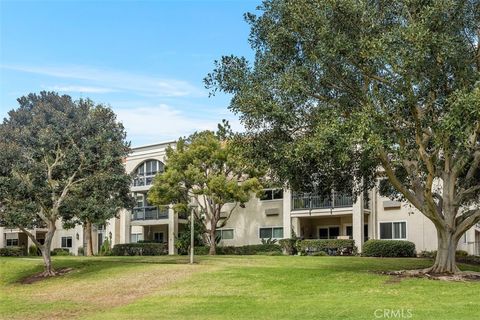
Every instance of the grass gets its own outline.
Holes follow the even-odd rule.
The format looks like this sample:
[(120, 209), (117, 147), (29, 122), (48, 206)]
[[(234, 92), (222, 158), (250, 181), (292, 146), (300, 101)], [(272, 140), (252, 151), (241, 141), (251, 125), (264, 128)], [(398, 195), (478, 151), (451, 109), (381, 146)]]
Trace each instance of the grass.
[[(412, 319), (471, 319), (478, 318), (480, 283), (443, 282), (424, 279), (396, 279), (375, 273), (376, 271), (421, 268), (431, 265), (431, 261), (420, 259), (389, 259), (348, 257), (236, 256), (201, 257), (196, 265), (188, 265), (186, 257), (54, 257), (55, 268), (70, 267), (76, 270), (64, 276), (26, 285), (20, 284), (18, 280), (42, 270), (41, 260), (34, 258), (0, 258), (0, 319), (23, 319), (33, 316), (37, 319), (221, 319), (374, 319), (376, 315), (383, 315), (384, 310), (404, 310), (404, 317), (411, 311)], [(479, 267), (467, 266), (471, 270), (480, 271)]]

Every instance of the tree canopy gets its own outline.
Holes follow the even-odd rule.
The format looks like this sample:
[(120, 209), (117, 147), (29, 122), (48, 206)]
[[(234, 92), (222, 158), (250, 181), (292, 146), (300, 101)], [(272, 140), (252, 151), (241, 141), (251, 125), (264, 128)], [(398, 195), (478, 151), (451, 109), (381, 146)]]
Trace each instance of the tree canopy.
[[(95, 105), (91, 100), (85, 99), (74, 101), (67, 95), (59, 95), (53, 92), (42, 92), (38, 94), (31, 94), (18, 99), (19, 107), (9, 112), (8, 116), (0, 126), (0, 202), (3, 208), (0, 214), (2, 224), (19, 228), (28, 235), (35, 244), (41, 249), (45, 264), (45, 276), (55, 274), (50, 262), (50, 246), (56, 227), (57, 220), (71, 217), (72, 213), (68, 208), (69, 201), (89, 201), (91, 194), (85, 199), (79, 198), (80, 190), (87, 191), (88, 185), (99, 184), (113, 178), (108, 175), (115, 172), (114, 178), (123, 179), (120, 173), (123, 168), (123, 159), (128, 155), (129, 145), (125, 140), (126, 135), (123, 126), (117, 122), (114, 113), (108, 108), (102, 105)], [(44, 227), (48, 229), (44, 244), (40, 244), (29, 230), (35, 227)], [(120, 189), (110, 195), (118, 199), (125, 196), (125, 189)]]
[[(187, 138), (179, 139), (174, 148), (168, 147), (166, 154), (166, 163), (165, 172), (156, 177), (148, 195), (149, 202), (158, 205), (173, 204), (176, 212), (186, 212), (190, 210), (195, 210), (196, 221), (203, 221), (206, 233), (205, 240), (210, 246), (210, 254), (215, 254), (216, 247), (215, 234), (216, 229), (225, 225), (229, 218), (236, 208), (249, 200), (252, 193), (257, 193), (262, 189), (258, 177), (262, 176), (259, 170), (243, 159), (239, 144), (234, 143), (235, 139), (228, 123), (223, 123), (216, 132), (210, 131), (204, 131), (193, 134)], [(225, 217), (221, 217), (221, 213), (226, 203), (235, 203)], [(192, 209), (193, 205), (197, 209)]]
[(480, 219), (480, 45), (480, 2), (471, 0), (405, 1), (307, 0), (267, 0), (259, 7), (262, 15), (248, 13), (244, 16), (251, 27), (250, 40), (256, 59), (251, 63), (242, 57), (226, 56), (216, 63), (216, 69), (204, 79), (213, 94), (219, 90), (233, 95), (229, 108), (239, 114), (253, 139), (254, 155), (267, 163), (279, 179), (288, 182), (295, 188), (332, 188), (356, 180), (357, 192), (374, 186), (379, 175), (387, 177), (389, 183), (381, 186), (383, 193), (393, 198), (406, 199), (434, 223), (438, 232), (438, 253), (434, 266), (428, 271), (441, 272), (456, 272), (455, 251), (459, 238)]

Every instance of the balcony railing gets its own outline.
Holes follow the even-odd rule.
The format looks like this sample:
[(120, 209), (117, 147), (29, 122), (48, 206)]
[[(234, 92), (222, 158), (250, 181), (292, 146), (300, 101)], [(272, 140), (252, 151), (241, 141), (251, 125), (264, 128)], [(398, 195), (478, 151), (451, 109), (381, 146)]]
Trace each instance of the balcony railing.
[(138, 175), (140, 176), (136, 176), (133, 180), (133, 185), (134, 187), (141, 186), (148, 186), (152, 184), (154, 179), (155, 175), (148, 175), (144, 176)]
[(133, 221), (138, 220), (151, 220), (168, 219), (168, 207), (160, 207), (150, 206), (146, 206), (144, 207), (137, 207), (133, 208), (131, 220)]
[(292, 210), (302, 210), (335, 208), (348, 207), (353, 206), (353, 199), (351, 195), (339, 193), (334, 193), (332, 197), (332, 195), (324, 195), (326, 196), (307, 194), (309, 193), (298, 194), (294, 193), (292, 196)]

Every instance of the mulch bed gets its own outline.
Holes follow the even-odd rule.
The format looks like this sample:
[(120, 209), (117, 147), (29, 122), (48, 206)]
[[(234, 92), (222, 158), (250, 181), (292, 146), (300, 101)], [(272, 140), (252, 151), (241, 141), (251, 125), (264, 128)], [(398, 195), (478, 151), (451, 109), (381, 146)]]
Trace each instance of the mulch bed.
[(55, 276), (45, 276), (43, 275), (43, 271), (33, 275), (26, 277), (19, 281), (19, 283), (24, 284), (32, 284), (41, 281), (51, 278), (64, 275), (69, 273), (73, 271), (73, 268), (61, 268), (55, 270), (56, 274)]
[(459, 272), (454, 274), (438, 274), (421, 272), (424, 270), (402, 270), (398, 271), (384, 271), (378, 272), (383, 275), (389, 275), (393, 277), (385, 283), (391, 284), (397, 282), (403, 278), (424, 278), (433, 280), (452, 281), (460, 281), (464, 282), (469, 281), (480, 281), (480, 272), (466, 271)]

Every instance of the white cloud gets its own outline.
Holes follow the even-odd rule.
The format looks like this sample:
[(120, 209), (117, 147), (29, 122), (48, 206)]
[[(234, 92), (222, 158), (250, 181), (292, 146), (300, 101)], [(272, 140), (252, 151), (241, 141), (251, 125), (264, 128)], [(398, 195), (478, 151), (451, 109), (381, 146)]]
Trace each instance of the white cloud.
[(42, 67), (11, 65), (1, 65), (0, 68), (43, 75), (57, 78), (76, 79), (74, 80), (88, 81), (89, 87), (92, 85), (104, 87), (117, 91), (129, 92), (149, 96), (175, 97), (188, 96), (205, 96), (205, 92), (186, 81), (173, 79), (168, 79), (116, 70), (94, 68), (86, 66)]
[[(222, 120), (215, 117), (204, 119), (200, 119), (192, 117), (177, 110), (165, 104), (160, 104), (156, 106), (146, 106), (134, 108), (114, 108), (119, 120), (123, 123), (127, 132), (129, 139), (133, 138), (132, 145), (134, 146), (170, 140), (175, 140), (182, 136), (186, 136), (196, 131), (207, 130), (216, 130), (218, 123)], [(242, 127), (238, 120), (232, 116), (229, 120), (234, 130), (242, 130)]]
[(115, 89), (100, 87), (86, 86), (66, 85), (58, 85), (56, 86), (46, 86), (46, 89), (61, 92), (67, 92), (88, 93), (108, 93), (117, 91)]

